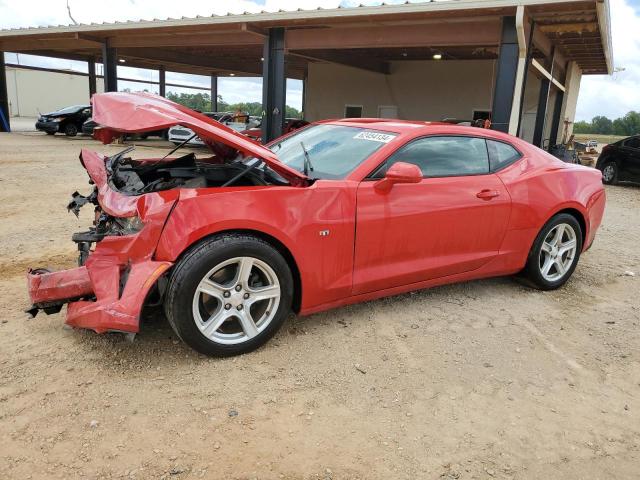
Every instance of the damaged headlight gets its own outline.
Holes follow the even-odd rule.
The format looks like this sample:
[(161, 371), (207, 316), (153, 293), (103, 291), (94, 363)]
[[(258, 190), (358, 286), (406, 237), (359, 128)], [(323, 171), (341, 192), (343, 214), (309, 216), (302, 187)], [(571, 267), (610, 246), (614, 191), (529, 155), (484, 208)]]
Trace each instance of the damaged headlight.
[(112, 221), (120, 227), (121, 234), (131, 234), (139, 232), (144, 227), (144, 223), (142, 221), (137, 215), (133, 217), (123, 217), (125, 218), (112, 217)]

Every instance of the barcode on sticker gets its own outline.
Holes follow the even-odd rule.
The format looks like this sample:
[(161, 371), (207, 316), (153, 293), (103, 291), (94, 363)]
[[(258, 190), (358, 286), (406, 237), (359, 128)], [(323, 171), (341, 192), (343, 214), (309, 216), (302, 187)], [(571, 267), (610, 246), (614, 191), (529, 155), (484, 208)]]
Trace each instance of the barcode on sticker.
[(387, 143), (391, 141), (394, 137), (394, 135), (386, 134), (377, 132), (367, 131), (363, 131), (354, 136), (355, 139), (360, 139), (379, 142), (383, 143)]

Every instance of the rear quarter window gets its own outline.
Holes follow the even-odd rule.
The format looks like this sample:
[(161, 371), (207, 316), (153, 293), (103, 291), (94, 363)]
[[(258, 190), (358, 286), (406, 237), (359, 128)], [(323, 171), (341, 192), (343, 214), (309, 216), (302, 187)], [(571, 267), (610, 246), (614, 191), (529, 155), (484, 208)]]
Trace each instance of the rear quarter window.
[(624, 141), (624, 145), (625, 147), (634, 148), (640, 148), (640, 138), (636, 137), (632, 137)]
[(491, 173), (502, 169), (520, 159), (522, 156), (519, 151), (510, 145), (509, 144), (498, 141), (486, 139), (489, 158)]

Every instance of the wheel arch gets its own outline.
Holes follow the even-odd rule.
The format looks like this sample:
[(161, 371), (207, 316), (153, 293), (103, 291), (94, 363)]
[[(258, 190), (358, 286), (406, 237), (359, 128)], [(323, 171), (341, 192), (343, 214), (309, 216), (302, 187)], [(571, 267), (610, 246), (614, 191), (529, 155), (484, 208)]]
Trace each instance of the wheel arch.
[(587, 222), (586, 217), (583, 212), (578, 209), (574, 207), (568, 207), (557, 211), (552, 214), (545, 222), (545, 224), (552, 218), (557, 215), (565, 213), (570, 215), (574, 217), (579, 224), (581, 229), (582, 242), (582, 246), (584, 250), (587, 237), (587, 232), (588, 226)]
[(289, 248), (281, 241), (277, 238), (269, 234), (259, 230), (242, 228), (232, 228), (229, 229), (212, 232), (201, 237), (196, 241), (187, 246), (175, 259), (176, 264), (190, 251), (198, 245), (212, 238), (228, 234), (243, 234), (253, 236), (267, 243), (278, 251), (283, 257), (290, 268), (293, 279), (294, 287), (292, 308), (295, 313), (299, 313), (301, 307), (302, 295), (302, 282), (300, 270), (294, 256)]

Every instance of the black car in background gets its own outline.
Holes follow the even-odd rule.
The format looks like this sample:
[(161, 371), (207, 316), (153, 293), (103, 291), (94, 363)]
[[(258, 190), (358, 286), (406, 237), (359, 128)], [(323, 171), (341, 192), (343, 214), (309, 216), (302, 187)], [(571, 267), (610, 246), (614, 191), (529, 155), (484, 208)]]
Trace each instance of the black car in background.
[(36, 129), (45, 132), (50, 135), (57, 133), (63, 133), (68, 136), (75, 136), (82, 128), (83, 123), (92, 116), (92, 109), (90, 105), (75, 105), (50, 113), (42, 115), (39, 117), (35, 125)]
[(603, 183), (608, 184), (615, 184), (619, 181), (629, 181), (640, 182), (640, 135), (636, 135), (605, 146), (600, 155), (596, 164), (596, 168), (600, 169), (603, 173)]

